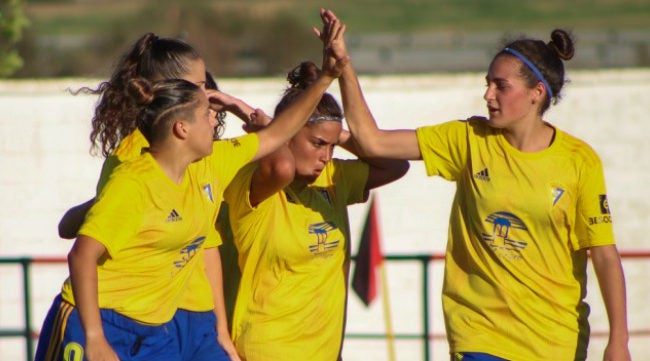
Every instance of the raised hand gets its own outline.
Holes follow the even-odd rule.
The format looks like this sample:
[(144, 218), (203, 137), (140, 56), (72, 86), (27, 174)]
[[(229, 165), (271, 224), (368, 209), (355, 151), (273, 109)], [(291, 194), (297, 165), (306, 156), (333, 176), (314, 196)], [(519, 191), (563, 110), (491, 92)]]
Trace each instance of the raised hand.
[(323, 23), (323, 28), (321, 31), (314, 27), (314, 32), (320, 39), (323, 43), (323, 60), (322, 71), (334, 77), (338, 77), (349, 63), (350, 59), (344, 40), (344, 35), (346, 28), (345, 24), (342, 24), (332, 11), (324, 9), (320, 9), (320, 16)]

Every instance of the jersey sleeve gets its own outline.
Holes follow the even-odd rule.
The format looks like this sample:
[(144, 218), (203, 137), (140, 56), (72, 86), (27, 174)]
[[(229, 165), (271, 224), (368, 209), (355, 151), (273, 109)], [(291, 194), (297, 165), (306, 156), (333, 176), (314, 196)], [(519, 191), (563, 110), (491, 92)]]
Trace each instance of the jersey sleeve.
[(578, 185), (578, 200), (576, 210), (576, 233), (580, 248), (604, 245), (615, 244), (614, 240), (612, 218), (608, 202), (603, 169), (601, 160), (592, 150), (585, 158)]
[(143, 221), (143, 212), (145, 199), (141, 183), (136, 179), (123, 172), (110, 178), (106, 185), (89, 211), (79, 233), (97, 240), (105, 246), (109, 254), (114, 255), (134, 237)]
[(420, 149), (428, 176), (440, 176), (447, 180), (454, 181), (458, 179), (459, 175), (465, 164), (467, 157), (468, 148), (467, 144), (468, 140), (468, 132), (471, 128), (468, 121), (451, 121), (437, 125), (423, 127), (416, 129), (416, 133)]
[(215, 173), (219, 178), (220, 183), (225, 187), (230, 183), (240, 169), (250, 162), (256, 154), (259, 147), (259, 139), (256, 133), (251, 133), (240, 137), (215, 141), (213, 145), (213, 152), (209, 159), (209, 163)]

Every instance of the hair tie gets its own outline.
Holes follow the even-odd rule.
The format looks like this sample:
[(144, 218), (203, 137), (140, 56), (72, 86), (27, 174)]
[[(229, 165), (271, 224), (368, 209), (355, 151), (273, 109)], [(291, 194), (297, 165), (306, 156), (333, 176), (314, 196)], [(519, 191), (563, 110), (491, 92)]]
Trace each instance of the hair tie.
[(527, 65), (544, 85), (545, 86), (551, 100), (553, 97), (553, 92), (551, 88), (546, 80), (538, 68), (529, 60), (525, 56), (519, 52), (513, 49), (507, 47), (502, 50), (509, 53), (518, 58)]
[(331, 121), (342, 122), (342, 117), (336, 116), (326, 116), (323, 115), (319, 116), (313, 116), (309, 118), (307, 122), (311, 123), (315, 122), (324, 121)]

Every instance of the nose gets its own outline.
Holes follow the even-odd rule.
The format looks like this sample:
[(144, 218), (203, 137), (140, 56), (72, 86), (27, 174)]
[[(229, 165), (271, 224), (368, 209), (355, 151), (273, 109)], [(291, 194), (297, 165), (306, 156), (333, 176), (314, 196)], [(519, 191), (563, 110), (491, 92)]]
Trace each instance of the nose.
[(333, 154), (333, 147), (324, 147), (324, 149), (321, 154), (320, 160), (324, 163), (325, 163), (329, 162), (332, 158)]
[(489, 100), (493, 99), (494, 95), (493, 87), (489, 85), (486, 89), (484, 93), (483, 98), (485, 101), (489, 101)]

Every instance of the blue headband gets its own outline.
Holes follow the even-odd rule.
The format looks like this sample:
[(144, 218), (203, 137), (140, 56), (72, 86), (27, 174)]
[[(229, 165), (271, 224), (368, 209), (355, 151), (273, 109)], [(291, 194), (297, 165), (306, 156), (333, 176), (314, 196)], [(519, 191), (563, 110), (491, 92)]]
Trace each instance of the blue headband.
[(544, 77), (537, 67), (521, 53), (513, 49), (507, 47), (502, 50), (509, 53), (518, 58), (527, 65), (544, 85), (549, 95), (549, 99), (553, 99), (553, 91)]

